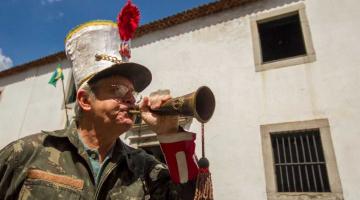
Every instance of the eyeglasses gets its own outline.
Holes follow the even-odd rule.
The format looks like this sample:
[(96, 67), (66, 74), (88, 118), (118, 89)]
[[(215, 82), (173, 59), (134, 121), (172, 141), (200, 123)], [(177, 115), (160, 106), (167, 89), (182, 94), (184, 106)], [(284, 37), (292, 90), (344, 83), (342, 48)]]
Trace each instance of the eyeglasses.
[[(102, 86), (101, 89), (106, 91), (106, 95), (107, 93), (111, 98), (118, 99), (122, 99), (127, 96), (130, 95), (136, 99), (138, 98), (138, 93), (133, 89), (121, 84), (112, 84), (114, 85), (110, 85)], [(95, 88), (99, 89), (99, 86)]]

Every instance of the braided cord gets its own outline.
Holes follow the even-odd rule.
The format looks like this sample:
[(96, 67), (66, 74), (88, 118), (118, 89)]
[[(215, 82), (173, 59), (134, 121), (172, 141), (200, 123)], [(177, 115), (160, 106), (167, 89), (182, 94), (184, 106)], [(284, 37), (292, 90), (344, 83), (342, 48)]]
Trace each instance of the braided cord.
[(105, 60), (115, 63), (120, 64), (124, 62), (116, 57), (103, 54), (97, 54), (95, 55), (96, 61)]

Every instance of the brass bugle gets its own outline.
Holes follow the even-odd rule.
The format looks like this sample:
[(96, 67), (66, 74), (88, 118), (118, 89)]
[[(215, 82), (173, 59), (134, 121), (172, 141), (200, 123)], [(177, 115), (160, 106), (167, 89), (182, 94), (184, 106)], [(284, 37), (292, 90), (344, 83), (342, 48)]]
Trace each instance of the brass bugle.
[[(200, 86), (196, 91), (179, 97), (173, 98), (167, 101), (163, 104), (157, 109), (150, 110), (152, 112), (161, 115), (178, 115), (195, 117), (199, 122), (204, 123), (208, 122), (212, 116), (214, 112), (215, 108), (215, 99), (214, 95), (210, 89), (206, 86)], [(140, 114), (140, 112), (137, 107), (137, 109), (128, 111), (133, 114)]]

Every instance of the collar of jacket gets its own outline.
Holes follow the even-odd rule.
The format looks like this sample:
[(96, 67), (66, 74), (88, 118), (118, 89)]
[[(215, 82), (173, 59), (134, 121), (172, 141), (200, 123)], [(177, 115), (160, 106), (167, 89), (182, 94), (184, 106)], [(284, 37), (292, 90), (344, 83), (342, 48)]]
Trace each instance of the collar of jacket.
[(75, 146), (81, 156), (87, 160), (87, 158), (85, 148), (80, 140), (78, 135), (77, 132), (77, 127), (75, 121), (72, 121), (69, 126), (64, 129), (53, 131), (48, 131), (50, 132), (45, 131), (41, 131), (53, 137), (62, 138), (67, 138), (73, 146)]
[[(110, 161), (115, 163), (120, 161), (124, 157), (126, 158), (126, 162), (129, 170), (136, 174), (142, 174), (146, 160), (144, 156), (145, 152), (140, 149), (135, 149), (127, 145), (120, 140), (120, 138), (117, 138), (114, 148), (112, 157)], [(74, 120), (67, 128), (61, 130), (51, 131), (41, 131), (54, 137), (65, 138), (69, 140), (71, 144), (77, 148), (78, 154), (82, 156), (86, 160), (88, 160), (85, 148), (79, 138), (77, 131), (77, 126)]]

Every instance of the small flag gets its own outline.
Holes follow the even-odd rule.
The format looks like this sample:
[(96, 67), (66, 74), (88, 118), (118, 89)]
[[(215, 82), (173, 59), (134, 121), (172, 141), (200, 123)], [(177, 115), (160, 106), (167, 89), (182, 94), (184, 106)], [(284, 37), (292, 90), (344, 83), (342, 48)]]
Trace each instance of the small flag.
[(61, 79), (62, 81), (64, 78), (62, 70), (61, 65), (62, 64), (58, 64), (58, 65), (51, 78), (48, 83), (54, 86), (55, 88), (56, 86), (56, 84), (57, 80)]

